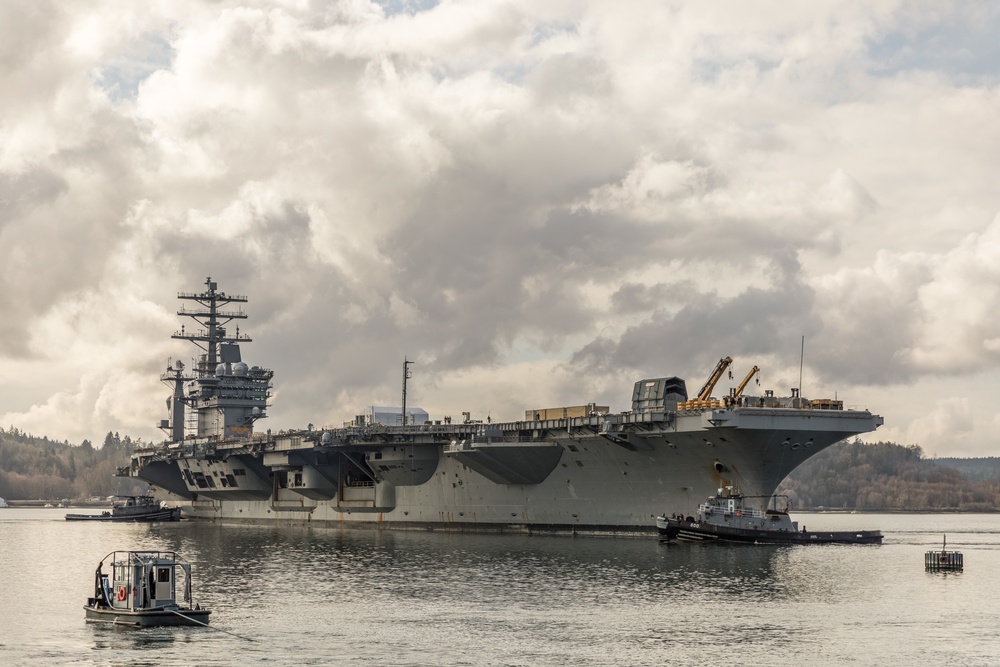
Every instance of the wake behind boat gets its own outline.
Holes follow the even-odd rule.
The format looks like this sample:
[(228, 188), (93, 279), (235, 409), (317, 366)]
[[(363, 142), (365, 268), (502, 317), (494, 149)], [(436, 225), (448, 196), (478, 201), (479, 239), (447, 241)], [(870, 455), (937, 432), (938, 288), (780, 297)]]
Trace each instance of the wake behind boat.
[(180, 521), (181, 516), (180, 508), (163, 507), (153, 496), (143, 496), (119, 496), (114, 499), (111, 511), (104, 511), (100, 515), (88, 514), (67, 514), (64, 518), (68, 521), (96, 521), (129, 522)]
[[(786, 507), (783, 511), (776, 508), (777, 496), (774, 509), (767, 507), (772, 497), (743, 495), (735, 488), (730, 486), (719, 490), (718, 495), (709, 497), (698, 509), (696, 516), (659, 516), (656, 520), (657, 530), (664, 540), (696, 541), (715, 541), (769, 544), (813, 544), (820, 543), (881, 544), (883, 537), (881, 531), (834, 531), (811, 532), (798, 528), (798, 523), (791, 520)], [(763, 509), (754, 506), (749, 500), (765, 501)]]
[[(89, 597), (84, 608), (87, 621), (146, 627), (150, 626), (207, 625), (209, 611), (192, 604), (191, 565), (177, 559), (175, 552), (147, 551), (116, 551), (107, 555), (98, 565), (95, 575), (94, 597)], [(176, 576), (178, 567), (184, 574), (181, 601), (187, 606), (178, 605)], [(110, 573), (103, 572), (105, 564), (110, 568)]]

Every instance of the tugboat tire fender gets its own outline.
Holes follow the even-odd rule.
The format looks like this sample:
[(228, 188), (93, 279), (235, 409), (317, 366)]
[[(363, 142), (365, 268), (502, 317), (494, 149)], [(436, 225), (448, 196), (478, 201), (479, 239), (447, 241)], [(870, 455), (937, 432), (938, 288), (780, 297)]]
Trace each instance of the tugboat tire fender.
[(124, 601), (126, 598), (126, 586), (120, 586), (117, 592), (117, 601)]

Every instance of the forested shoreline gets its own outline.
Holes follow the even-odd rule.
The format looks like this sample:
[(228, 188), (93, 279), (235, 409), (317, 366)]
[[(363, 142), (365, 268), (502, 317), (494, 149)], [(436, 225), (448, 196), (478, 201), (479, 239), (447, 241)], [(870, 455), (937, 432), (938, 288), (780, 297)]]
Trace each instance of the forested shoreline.
[(127, 466), (133, 449), (142, 443), (109, 431), (100, 447), (95, 447), (88, 439), (79, 444), (53, 441), (46, 437), (37, 437), (10, 426), (7, 430), (0, 427), (0, 497), (10, 500), (57, 499), (78, 500), (120, 494), (133, 495), (147, 489), (145, 484), (133, 479), (114, 477), (115, 470), (119, 467)]
[(864, 511), (957, 511), (976, 512), (1000, 510), (1000, 458), (956, 459), (926, 459), (919, 445), (904, 446), (890, 442), (864, 443), (856, 440), (837, 444), (814, 456), (790, 474), (776, 492), (787, 496), (795, 509), (834, 509)]
[[(778, 488), (777, 494), (787, 495), (795, 510), (817, 509), (859, 511), (1000, 511), (1000, 457), (927, 459), (919, 446), (904, 446), (889, 442), (866, 443), (857, 440), (837, 444), (814, 456), (793, 472)], [(136, 479), (114, 477), (115, 469), (128, 465), (131, 453), (141, 442), (109, 431), (100, 447), (95, 447), (87, 439), (78, 445), (34, 436), (12, 427), (0, 430), (0, 496), (9, 500), (62, 499), (81, 500), (118, 494), (137, 494), (147, 487)]]

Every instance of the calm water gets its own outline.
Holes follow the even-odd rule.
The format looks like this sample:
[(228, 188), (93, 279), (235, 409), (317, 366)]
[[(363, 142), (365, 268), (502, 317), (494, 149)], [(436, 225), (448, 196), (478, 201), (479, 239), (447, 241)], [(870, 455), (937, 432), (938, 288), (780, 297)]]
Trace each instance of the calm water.
[[(64, 522), (64, 510), (0, 509), (0, 665), (844, 665), (1000, 665), (1000, 515), (802, 515), (796, 518), (812, 529), (880, 528), (887, 534), (883, 546), (780, 546), (662, 545), (655, 538), (633, 539), (474, 535), (220, 525), (193, 523), (134, 525)], [(254, 639), (202, 628), (125, 629), (84, 623), (82, 605), (91, 591), (96, 562), (115, 549), (174, 549), (194, 564), (196, 601), (213, 610), (212, 626)], [(946, 531), (949, 547), (965, 552), (964, 573), (924, 573), (923, 552), (939, 547)]]

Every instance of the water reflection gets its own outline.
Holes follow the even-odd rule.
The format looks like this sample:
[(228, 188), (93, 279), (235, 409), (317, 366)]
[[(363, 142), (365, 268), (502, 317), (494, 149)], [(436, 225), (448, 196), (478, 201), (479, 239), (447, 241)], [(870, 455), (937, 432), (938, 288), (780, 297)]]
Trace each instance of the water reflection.
[(199, 524), (186, 526), (186, 531), (162, 531), (158, 547), (179, 551), (195, 565), (198, 599), (208, 604), (225, 604), (237, 599), (246, 603), (306, 584), (309, 596), (349, 603), (358, 600), (462, 600), (474, 593), (479, 602), (500, 604), (511, 597), (548, 605), (561, 599), (616, 603), (652, 603), (712, 594), (724, 598), (761, 601), (801, 595), (804, 582), (790, 560), (791, 546), (662, 545), (654, 539), (614, 539), (309, 529), (294, 530), (225, 525)]
[(143, 651), (153, 650), (157, 651), (162, 650), (165, 646), (179, 641), (184, 642), (190, 642), (190, 637), (183, 632), (184, 628), (175, 627), (151, 628), (139, 628), (119, 625), (88, 623), (87, 626), (93, 635), (93, 646), (95, 650), (130, 651), (134, 650)]

